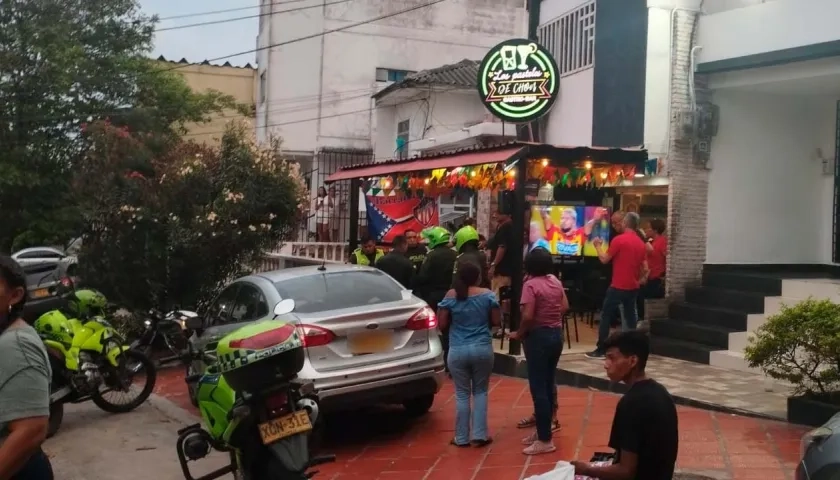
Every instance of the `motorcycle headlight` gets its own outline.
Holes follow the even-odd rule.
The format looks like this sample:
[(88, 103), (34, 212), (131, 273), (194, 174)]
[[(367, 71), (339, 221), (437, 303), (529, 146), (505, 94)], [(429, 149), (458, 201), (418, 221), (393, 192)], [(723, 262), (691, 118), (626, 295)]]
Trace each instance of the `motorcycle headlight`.
[(811, 447), (818, 447), (834, 433), (831, 429), (824, 427), (820, 427), (805, 434), (802, 438), (800, 452), (800, 458), (804, 458), (805, 455)]
[(186, 330), (186, 320), (183, 318), (182, 318), (178, 320), (179, 325), (181, 326), (182, 330)]
[(151, 320), (145, 320), (145, 322), (144, 323), (146, 327), (147, 325), (147, 327), (151, 325)]

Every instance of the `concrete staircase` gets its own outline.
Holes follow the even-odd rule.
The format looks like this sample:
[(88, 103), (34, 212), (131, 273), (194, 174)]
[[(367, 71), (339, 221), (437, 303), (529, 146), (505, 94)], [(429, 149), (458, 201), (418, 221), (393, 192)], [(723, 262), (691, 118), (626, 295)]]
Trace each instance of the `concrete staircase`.
[(757, 314), (748, 314), (746, 331), (733, 332), (729, 334), (727, 349), (711, 352), (709, 358), (709, 364), (717, 367), (753, 373), (762, 373), (756, 369), (750, 368), (744, 358), (744, 349), (757, 328), (763, 324), (768, 316), (778, 313), (781, 309), (782, 304), (793, 305), (809, 297), (817, 299), (826, 299), (840, 303), (840, 280), (828, 278), (812, 278), (808, 279), (781, 279), (781, 295), (764, 297), (763, 313)]

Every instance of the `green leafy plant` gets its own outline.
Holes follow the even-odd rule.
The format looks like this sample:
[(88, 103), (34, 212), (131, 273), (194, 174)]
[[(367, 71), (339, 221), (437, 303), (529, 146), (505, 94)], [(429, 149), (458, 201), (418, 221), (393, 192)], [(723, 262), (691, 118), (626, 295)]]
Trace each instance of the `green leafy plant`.
[(90, 285), (100, 290), (113, 302), (131, 311), (144, 311), (152, 307), (164, 310), (175, 306), (201, 308), (225, 282), (248, 271), (263, 257), (265, 250), (275, 247), (291, 235), (306, 204), (307, 192), (297, 165), (278, 158), (279, 143), (261, 148), (249, 137), (243, 124), (231, 124), (217, 147), (181, 141), (159, 155), (145, 143), (146, 137), (102, 121), (85, 129), (92, 144), (74, 179), (74, 194), (87, 226), (79, 257), (80, 276)]
[(758, 329), (745, 350), (745, 358), (751, 367), (758, 367), (770, 377), (791, 383), (794, 387), (794, 394), (837, 399), (840, 392), (840, 305), (827, 300), (817, 300), (810, 298), (791, 306), (783, 305), (779, 313), (768, 318), (766, 322)]

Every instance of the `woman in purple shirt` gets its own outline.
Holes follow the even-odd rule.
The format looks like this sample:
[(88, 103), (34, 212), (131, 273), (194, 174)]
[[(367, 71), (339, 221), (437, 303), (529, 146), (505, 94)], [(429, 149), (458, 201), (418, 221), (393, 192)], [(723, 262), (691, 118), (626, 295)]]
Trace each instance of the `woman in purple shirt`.
[[(555, 378), (556, 369), (563, 349), (563, 317), (569, 306), (563, 286), (559, 279), (553, 275), (554, 267), (551, 255), (546, 249), (536, 248), (526, 256), (524, 264), (526, 275), (520, 302), (521, 318), (519, 329), (511, 334), (511, 338), (522, 340), (526, 359), (529, 384), (534, 406), (533, 422), (536, 426), (536, 432), (523, 439), (523, 444), (528, 445), (523, 451), (527, 456), (553, 452), (557, 449), (552, 442), (552, 432), (560, 428), (555, 416), (558, 408)], [(531, 419), (526, 419), (519, 423), (528, 427)]]

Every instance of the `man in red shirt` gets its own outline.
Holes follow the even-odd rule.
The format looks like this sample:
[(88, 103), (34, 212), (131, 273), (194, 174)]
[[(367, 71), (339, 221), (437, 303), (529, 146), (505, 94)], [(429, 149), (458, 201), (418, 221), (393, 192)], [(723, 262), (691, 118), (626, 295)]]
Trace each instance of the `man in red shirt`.
[(623, 307), (627, 329), (635, 329), (637, 321), (636, 306), (636, 300), (640, 288), (640, 284), (644, 282), (648, 274), (648, 267), (646, 258), (647, 250), (638, 233), (640, 219), (637, 213), (627, 213), (623, 219), (623, 232), (612, 239), (607, 250), (605, 250), (601, 239), (594, 239), (593, 243), (598, 253), (599, 258), (603, 264), (612, 262), (613, 270), (611, 283), (607, 291), (604, 299), (599, 327), (599, 335), (597, 349), (585, 355), (589, 358), (605, 358), (604, 346), (610, 332), (610, 326), (620, 315), (619, 306)]
[(648, 298), (663, 298), (665, 294), (664, 282), (665, 282), (667, 247), (668, 247), (667, 238), (664, 234), (665, 230), (665, 222), (661, 219), (652, 219), (645, 231), (647, 239), (646, 247), (647, 251), (647, 260), (649, 268), (648, 280), (645, 284), (641, 286), (640, 293), (637, 300), (638, 319), (640, 323), (645, 321), (645, 309), (644, 300)]

